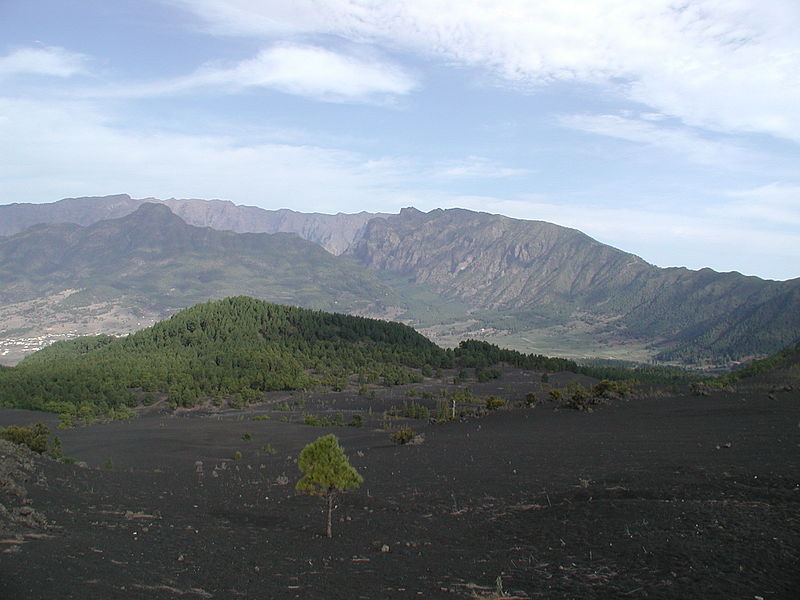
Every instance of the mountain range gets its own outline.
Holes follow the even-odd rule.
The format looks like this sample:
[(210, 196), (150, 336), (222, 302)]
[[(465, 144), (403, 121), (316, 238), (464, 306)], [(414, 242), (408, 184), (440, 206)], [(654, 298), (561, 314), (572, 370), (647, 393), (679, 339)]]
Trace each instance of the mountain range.
[(452, 346), (464, 337), (478, 337), (522, 351), (577, 357), (596, 356), (718, 365), (764, 355), (800, 340), (800, 279), (782, 282), (713, 271), (655, 267), (636, 256), (601, 243), (576, 230), (544, 222), (522, 220), (459, 209), (422, 212), (409, 207), (398, 214), (309, 214), (286, 210), (269, 211), (223, 201), (134, 199), (127, 195), (71, 199), (48, 204), (9, 204), (0, 208), (0, 338), (59, 331), (71, 334), (131, 332), (197, 302), (243, 293), (274, 302), (404, 321), (440, 343)]

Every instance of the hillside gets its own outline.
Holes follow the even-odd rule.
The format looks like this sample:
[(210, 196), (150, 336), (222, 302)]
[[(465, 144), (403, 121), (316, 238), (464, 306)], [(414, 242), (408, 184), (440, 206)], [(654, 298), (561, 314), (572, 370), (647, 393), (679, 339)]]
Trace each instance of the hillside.
[[(395, 215), (305, 214), (287, 210), (269, 211), (220, 201), (174, 200), (147, 202), (124, 195), (99, 198), (74, 198), (46, 205), (0, 205), (0, 232), (12, 232), (36, 222), (48, 222), (0, 239), (0, 360), (13, 364), (18, 357), (56, 338), (95, 333), (121, 334), (137, 330), (179, 309), (204, 300), (242, 294), (289, 304), (401, 320), (415, 327), (441, 345), (453, 346), (466, 337), (479, 338), (524, 352), (583, 358), (598, 357), (642, 361), (655, 360), (723, 367), (768, 354), (800, 340), (800, 279), (779, 282), (715, 271), (655, 267), (636, 256), (601, 243), (576, 230), (550, 224), (458, 209), (421, 212), (410, 207)], [(146, 206), (152, 222), (131, 212)]]
[[(390, 288), (350, 259), (331, 255), (319, 246), (291, 234), (240, 234), (190, 226), (161, 204), (145, 204), (125, 217), (98, 222), (86, 227), (72, 224), (38, 225), (16, 235), (0, 239), (0, 301), (6, 310), (43, 298), (55, 297), (53, 313), (61, 312), (63, 320), (75, 328), (82, 319), (93, 319), (122, 306), (134, 313), (139, 321), (160, 319), (184, 307), (210, 299), (242, 294), (257, 296), (263, 299), (315, 308), (366, 314), (382, 314), (395, 299)], [(20, 322), (18, 316), (5, 323)], [(16, 329), (24, 331), (24, 321)]]
[(457, 209), (422, 212), (406, 208), (398, 215), (369, 222), (363, 235), (351, 250), (352, 255), (372, 270), (393, 272), (431, 287), (447, 298), (467, 302), (474, 308), (521, 317), (530, 324), (553, 325), (581, 321), (590, 323), (593, 334), (646, 341), (661, 359), (696, 360), (727, 357), (735, 359), (767, 353), (800, 339), (800, 280), (774, 282), (735, 273), (720, 273), (707, 269), (693, 271), (683, 268), (658, 268), (633, 255), (597, 242), (579, 231), (537, 221), (527, 221)]
[(0, 370), (0, 406), (49, 410), (77, 416), (80, 409), (92, 414), (104, 414), (155, 399), (154, 393), (164, 394), (172, 406), (193, 406), (199, 398), (236, 398), (245, 403), (270, 390), (301, 390), (323, 384), (336, 388), (346, 386), (351, 376), (357, 375), (365, 382), (403, 383), (415, 379), (409, 368), (437, 368), (451, 364), (454, 356), (403, 324), (278, 305), (247, 297), (238, 297), (197, 305), (151, 327), (124, 338), (101, 336), (57, 343), (29, 357), (13, 368)]

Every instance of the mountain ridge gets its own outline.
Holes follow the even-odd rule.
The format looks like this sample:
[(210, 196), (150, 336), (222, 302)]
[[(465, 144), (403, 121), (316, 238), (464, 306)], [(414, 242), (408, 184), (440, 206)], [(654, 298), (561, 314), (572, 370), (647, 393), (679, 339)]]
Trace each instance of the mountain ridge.
[(372, 218), (388, 216), (384, 213), (338, 213), (334, 215), (319, 213), (300, 213), (289, 209), (267, 210), (252, 206), (237, 205), (229, 201), (218, 200), (174, 199), (161, 200), (154, 198), (135, 199), (125, 193), (99, 197), (66, 198), (53, 203), (39, 204), (17, 203), (0, 206), (0, 236), (15, 235), (36, 224), (68, 222), (86, 226), (98, 221), (122, 217), (133, 212), (144, 203), (158, 203), (166, 206), (189, 225), (245, 233), (296, 233), (301, 237), (320, 245), (332, 254), (338, 255), (344, 252), (361, 234), (366, 224)]
[[(82, 222), (105, 215), (145, 208), (134, 239), (111, 218), (84, 226), (64, 224), (40, 225), (0, 239), (0, 301), (19, 302), (39, 294), (59, 294), (81, 279), (78, 273), (119, 262), (117, 271), (105, 274), (101, 287), (109, 297), (123, 289), (156, 306), (170, 296), (147, 281), (148, 272), (168, 273), (195, 292), (173, 297), (187, 305), (215, 297), (208, 292), (224, 273), (253, 267), (241, 264), (259, 260), (252, 236), (283, 235), (296, 260), (324, 263), (335, 278), (304, 266), (306, 283), (284, 281), (268, 300), (404, 320), (442, 343), (454, 345), (459, 338), (476, 336), (527, 352), (557, 353), (541, 347), (543, 338), (559, 351), (571, 335), (573, 352), (584, 345), (586, 354), (636, 347), (640, 357), (672, 361), (717, 363), (767, 354), (800, 339), (800, 279), (779, 282), (728, 272), (657, 267), (632, 254), (604, 244), (579, 231), (540, 221), (529, 221), (460, 209), (438, 209), (425, 213), (409, 207), (396, 214), (320, 215), (242, 207), (224, 201), (176, 200), (145, 202), (120, 195), (98, 198), (68, 199), (39, 210), (38, 217), (29, 204), (0, 206), (0, 221), (8, 232), (44, 215), (51, 220), (69, 217)], [(223, 286), (225, 295), (263, 295), (250, 273), (248, 286)], [(190, 268), (178, 269), (174, 253), (195, 251)], [(287, 233), (235, 233), (233, 227), (294, 231)], [(225, 245), (230, 251), (222, 268), (210, 248), (219, 253)], [(59, 270), (70, 261), (77, 261), (75, 269), (63, 268), (69, 276), (60, 277)], [(314, 294), (328, 297), (327, 304), (313, 305)], [(340, 305), (331, 304), (336, 293), (347, 299)], [(75, 237), (88, 236), (79, 249)], [(271, 240), (274, 255), (281, 244)], [(46, 288), (49, 277), (59, 283)], [(326, 242), (335, 252), (322, 249)], [(46, 243), (47, 235), (58, 242)]]

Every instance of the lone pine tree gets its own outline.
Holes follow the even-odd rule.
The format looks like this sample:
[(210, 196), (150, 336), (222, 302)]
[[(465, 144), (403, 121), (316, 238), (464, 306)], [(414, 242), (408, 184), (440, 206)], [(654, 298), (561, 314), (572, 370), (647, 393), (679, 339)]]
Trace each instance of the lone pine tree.
[(298, 465), (304, 475), (296, 484), (296, 490), (319, 497), (327, 503), (327, 526), (326, 531), (327, 537), (332, 538), (332, 511), (336, 495), (359, 486), (363, 481), (361, 475), (350, 465), (349, 461), (335, 435), (328, 434), (305, 446), (299, 456)]

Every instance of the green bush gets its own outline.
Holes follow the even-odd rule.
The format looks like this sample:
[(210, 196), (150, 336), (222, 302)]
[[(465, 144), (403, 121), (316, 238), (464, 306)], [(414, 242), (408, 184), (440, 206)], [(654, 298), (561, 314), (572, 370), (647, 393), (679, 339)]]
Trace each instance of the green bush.
[(27, 446), (31, 450), (40, 454), (48, 451), (48, 439), (50, 434), (49, 430), (45, 424), (40, 422), (27, 427), (10, 426), (0, 430), (0, 439), (4, 439), (13, 443)]
[(406, 444), (414, 438), (415, 434), (412, 429), (408, 428), (402, 428), (393, 432), (390, 436), (391, 441), (397, 444), (402, 445)]
[(506, 406), (506, 400), (502, 399), (495, 396), (488, 396), (485, 401), (485, 406), (487, 410), (496, 410), (505, 406)]
[(592, 393), (595, 397), (612, 398), (626, 395), (631, 393), (632, 389), (630, 384), (625, 382), (612, 381), (605, 379), (602, 380), (592, 388)]

